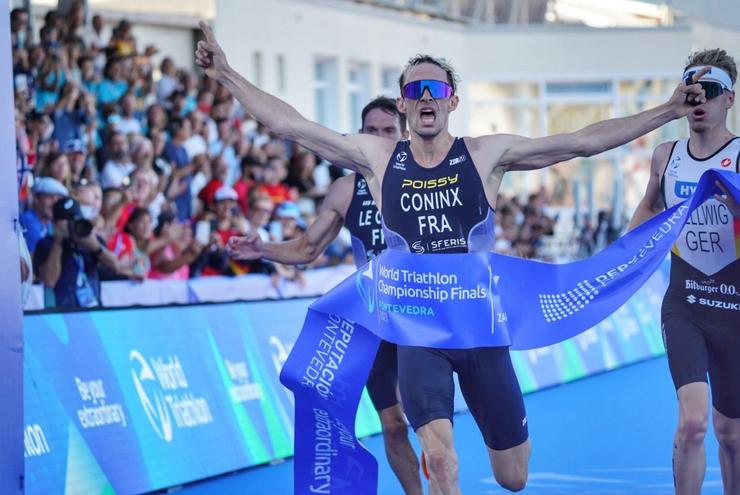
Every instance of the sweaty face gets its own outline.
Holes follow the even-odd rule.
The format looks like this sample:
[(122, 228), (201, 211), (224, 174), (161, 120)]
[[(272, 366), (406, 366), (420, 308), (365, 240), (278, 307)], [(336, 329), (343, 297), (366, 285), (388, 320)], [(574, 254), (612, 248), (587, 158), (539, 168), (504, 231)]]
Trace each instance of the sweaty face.
[[(455, 94), (448, 98), (436, 100), (432, 98), (427, 89), (420, 98), (416, 100), (400, 97), (399, 102), (399, 109), (406, 114), (410, 131), (421, 137), (431, 138), (447, 130), (449, 113), (457, 107), (458, 98)], [(410, 69), (404, 80), (404, 84), (414, 81), (426, 79), (448, 81), (446, 72), (441, 68), (433, 64), (421, 64)]]
[(398, 116), (387, 112), (380, 108), (376, 108), (367, 113), (363, 122), (363, 126), (359, 131), (364, 134), (369, 134), (397, 141), (401, 139), (402, 132), (401, 130)]

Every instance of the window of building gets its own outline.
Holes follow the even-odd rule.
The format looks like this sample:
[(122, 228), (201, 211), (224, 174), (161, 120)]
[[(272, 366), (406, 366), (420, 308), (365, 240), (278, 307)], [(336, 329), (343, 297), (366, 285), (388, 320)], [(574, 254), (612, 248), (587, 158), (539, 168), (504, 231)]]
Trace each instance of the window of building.
[(380, 91), (381, 95), (391, 98), (396, 98), (399, 94), (398, 80), (401, 74), (401, 69), (396, 67), (385, 67), (381, 69), (381, 86)]
[(361, 112), (363, 107), (369, 102), (371, 97), (370, 90), (370, 72), (369, 65), (364, 63), (353, 62), (348, 65), (347, 81), (348, 109), (348, 120), (350, 128), (359, 128), (361, 123)]
[(314, 93), (316, 121), (325, 126), (331, 129), (338, 129), (337, 81), (337, 62), (335, 58), (317, 58), (314, 65)]

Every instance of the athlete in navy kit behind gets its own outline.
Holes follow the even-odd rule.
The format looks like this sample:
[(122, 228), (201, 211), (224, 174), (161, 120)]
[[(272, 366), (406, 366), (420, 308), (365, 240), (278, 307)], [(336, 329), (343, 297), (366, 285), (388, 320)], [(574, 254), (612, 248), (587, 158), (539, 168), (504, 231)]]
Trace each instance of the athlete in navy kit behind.
[[(679, 422), (674, 441), (673, 463), (675, 487), (678, 494), (699, 494), (705, 472), (704, 438), (708, 421), (708, 375), (711, 383), (714, 427), (720, 447), (720, 463), (725, 494), (740, 494), (740, 315), (740, 206), (726, 194), (705, 202), (692, 214), (672, 250), (670, 281), (662, 306), (662, 326), (669, 365), (679, 401)], [(702, 173), (710, 168), (740, 172), (740, 139), (729, 131), (726, 124), (728, 111), (734, 103), (733, 85), (737, 76), (736, 62), (724, 50), (716, 49), (695, 53), (684, 70), (688, 73), (710, 65), (712, 70), (703, 76), (701, 83), (707, 86), (707, 102), (696, 107), (688, 116), (690, 130), (689, 139), (659, 144), (652, 157), (651, 175), (645, 195), (634, 214), (630, 226), (635, 227), (659, 212), (684, 200), (691, 195)]]
[[(448, 130), (448, 116), (458, 106), (459, 98), (455, 91), (457, 82), (452, 68), (444, 62), (429, 56), (417, 56), (410, 60), (400, 78), (401, 97), (397, 98), (397, 107), (409, 120), (410, 141), (400, 143), (367, 134), (342, 135), (306, 119), (287, 103), (258, 89), (230, 67), (224, 53), (207, 25), (200, 23), (206, 38), (198, 43), (195, 60), (208, 76), (221, 82), (256, 118), (282, 137), (293, 140), (337, 165), (353, 169), (364, 176), (389, 228), (386, 239), (389, 248), (409, 247), (413, 251), (416, 243), (427, 252), (450, 252), (490, 248), (493, 208), (504, 173), (510, 170), (540, 169), (577, 156), (590, 156), (628, 142), (670, 121), (688, 114), (692, 102), (704, 103), (704, 92), (699, 84), (679, 85), (667, 103), (633, 116), (596, 123), (576, 132), (534, 139), (502, 134), (462, 139), (451, 136)], [(452, 439), (452, 398), (449, 394), (453, 368), (457, 368), (471, 409), (484, 435), (496, 480), (508, 490), (521, 490), (526, 482), (530, 448), (519, 388), (513, 374), (507, 348), (452, 352), (438, 350), (399, 352), (399, 378), (402, 402), (421, 442), (430, 472), (430, 494), (452, 494), (459, 493), (457, 461)], [(437, 369), (424, 369), (423, 374), (434, 373), (438, 381), (432, 384), (414, 375), (427, 395), (417, 394), (405, 370), (412, 370), (417, 356), (445, 364), (441, 374)], [(507, 401), (492, 401), (487, 397), (492, 389), (507, 396)], [(417, 186), (432, 193), (420, 197), (413, 192)], [(408, 225), (400, 213), (409, 214), (416, 224)], [(414, 174), (405, 179), (399, 174), (404, 168)], [(463, 238), (466, 246), (450, 246)], [(694, 77), (698, 80), (704, 73), (700, 71)]]
[[(344, 223), (351, 233), (355, 263), (359, 268), (386, 248), (379, 212), (363, 177), (354, 173), (338, 179), (332, 184), (321, 205), (316, 219), (301, 236), (286, 242), (262, 242), (258, 234), (254, 233), (241, 237), (232, 237), (227, 247), (233, 257), (240, 259), (254, 259), (263, 258), (286, 264), (304, 264), (315, 260), (337, 236)], [(367, 382), (368, 392), (381, 421), (386, 453), (390, 465), (407, 495), (422, 495), (422, 489), (419, 474), (419, 463), (408, 438), (408, 429), (401, 406), (397, 399), (398, 374), (396, 345), (382, 340)], [(406, 136), (406, 117), (397, 110), (394, 101), (386, 97), (377, 97), (362, 109), (362, 126), (359, 133), (374, 135), (397, 141)]]

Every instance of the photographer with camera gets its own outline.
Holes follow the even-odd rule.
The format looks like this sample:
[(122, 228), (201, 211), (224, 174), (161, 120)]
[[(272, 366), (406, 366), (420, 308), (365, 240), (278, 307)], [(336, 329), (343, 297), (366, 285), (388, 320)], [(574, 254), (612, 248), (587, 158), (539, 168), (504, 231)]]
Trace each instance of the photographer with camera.
[(106, 249), (101, 239), (93, 234), (93, 224), (83, 216), (79, 203), (70, 196), (58, 200), (53, 207), (53, 233), (41, 239), (36, 246), (33, 265), (36, 269), (38, 278), (45, 286), (45, 308), (60, 307), (90, 307), (100, 305), (100, 288), (98, 268), (100, 264), (120, 273), (118, 261), (112, 253)]

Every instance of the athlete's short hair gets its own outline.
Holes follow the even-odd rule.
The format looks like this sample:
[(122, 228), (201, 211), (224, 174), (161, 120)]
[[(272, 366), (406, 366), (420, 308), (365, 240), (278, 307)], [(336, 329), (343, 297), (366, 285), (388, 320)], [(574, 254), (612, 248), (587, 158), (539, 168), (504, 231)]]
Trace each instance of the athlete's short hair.
[(365, 116), (374, 109), (380, 109), (386, 113), (390, 114), (397, 117), (399, 123), (400, 131), (403, 132), (406, 130), (406, 115), (402, 113), (397, 109), (395, 101), (393, 99), (383, 96), (378, 96), (364, 107), (361, 113), (362, 125), (364, 127)]
[(456, 95), (457, 85), (459, 78), (451, 64), (445, 58), (438, 58), (425, 54), (417, 54), (408, 61), (399, 78), (399, 87), (402, 92), (405, 84), (405, 79), (409, 71), (414, 67), (423, 64), (430, 64), (438, 66), (446, 72), (448, 82), (452, 88), (452, 93)]
[(737, 67), (734, 59), (724, 49), (718, 48), (713, 49), (707, 49), (692, 53), (688, 58), (684, 71), (690, 67), (699, 66), (710, 66), (717, 67), (727, 72), (730, 77), (733, 84), (737, 81)]

